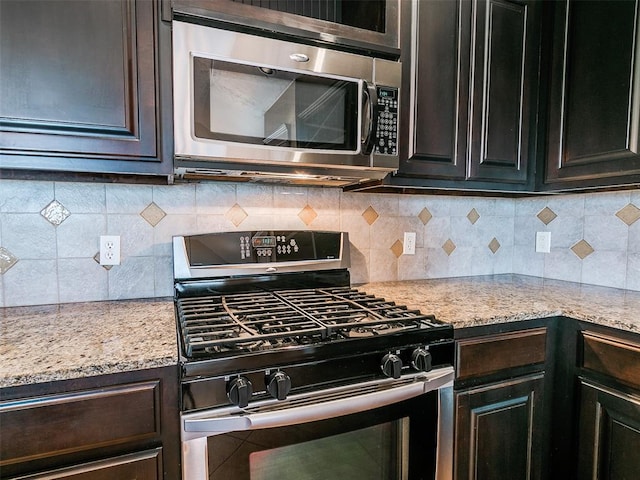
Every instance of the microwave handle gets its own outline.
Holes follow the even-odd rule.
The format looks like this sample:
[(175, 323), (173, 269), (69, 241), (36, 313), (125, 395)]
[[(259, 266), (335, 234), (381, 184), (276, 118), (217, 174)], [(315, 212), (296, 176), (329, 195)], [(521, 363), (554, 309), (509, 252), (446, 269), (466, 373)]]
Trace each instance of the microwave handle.
[(375, 87), (370, 85), (365, 81), (363, 81), (363, 110), (367, 110), (366, 124), (363, 118), (362, 133), (362, 150), (363, 154), (368, 155), (373, 151), (375, 141), (375, 137), (374, 133), (377, 129), (377, 117), (376, 113), (377, 105), (377, 95)]

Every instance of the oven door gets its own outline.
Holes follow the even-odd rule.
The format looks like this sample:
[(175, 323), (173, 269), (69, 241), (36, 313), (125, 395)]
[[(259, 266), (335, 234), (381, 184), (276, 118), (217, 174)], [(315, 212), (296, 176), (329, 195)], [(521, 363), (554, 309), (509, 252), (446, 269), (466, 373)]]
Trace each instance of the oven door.
[(371, 480), (451, 479), (453, 412), (452, 382), (453, 368), (445, 368), (396, 380), (391, 379), (291, 396), (284, 401), (263, 401), (244, 409), (232, 407), (182, 415), (183, 455), (183, 480), (284, 480), (288, 479), (305, 480), (336, 478)]

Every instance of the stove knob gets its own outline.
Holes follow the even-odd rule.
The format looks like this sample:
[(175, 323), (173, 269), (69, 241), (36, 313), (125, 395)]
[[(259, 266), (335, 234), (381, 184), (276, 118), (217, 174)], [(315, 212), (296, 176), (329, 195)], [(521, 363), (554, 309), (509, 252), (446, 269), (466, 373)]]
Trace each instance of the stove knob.
[(288, 394), (291, 388), (291, 379), (284, 371), (278, 371), (273, 373), (266, 378), (266, 386), (267, 390), (272, 397), (278, 400), (284, 400)]
[(244, 377), (236, 377), (229, 381), (227, 389), (227, 394), (231, 403), (242, 408), (246, 407), (253, 392), (252, 385), (250, 381)]
[(412, 365), (416, 370), (426, 372), (432, 370), (432, 357), (429, 351), (423, 348), (416, 348), (412, 354)]
[(396, 379), (401, 377), (402, 362), (399, 356), (395, 354), (389, 353), (383, 357), (381, 366), (383, 372), (385, 376)]

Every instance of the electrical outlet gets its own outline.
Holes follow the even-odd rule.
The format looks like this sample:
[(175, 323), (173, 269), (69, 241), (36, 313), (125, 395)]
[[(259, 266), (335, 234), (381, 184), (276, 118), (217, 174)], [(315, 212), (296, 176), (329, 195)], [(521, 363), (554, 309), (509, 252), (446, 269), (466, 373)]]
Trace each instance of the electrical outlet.
[(536, 253), (550, 253), (551, 236), (551, 232), (536, 232)]
[(100, 236), (100, 265), (120, 265), (120, 236), (108, 236)]
[(405, 255), (414, 255), (416, 246), (416, 232), (404, 232), (403, 253)]

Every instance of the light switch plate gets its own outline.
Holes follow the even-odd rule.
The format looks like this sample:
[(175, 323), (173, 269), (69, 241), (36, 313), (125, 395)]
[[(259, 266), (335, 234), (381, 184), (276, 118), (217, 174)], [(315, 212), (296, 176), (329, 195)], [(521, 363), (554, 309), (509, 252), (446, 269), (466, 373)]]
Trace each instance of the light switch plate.
[(536, 232), (536, 253), (550, 253), (551, 236), (551, 232)]

